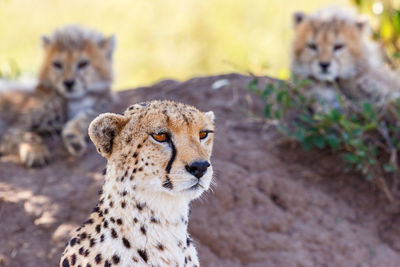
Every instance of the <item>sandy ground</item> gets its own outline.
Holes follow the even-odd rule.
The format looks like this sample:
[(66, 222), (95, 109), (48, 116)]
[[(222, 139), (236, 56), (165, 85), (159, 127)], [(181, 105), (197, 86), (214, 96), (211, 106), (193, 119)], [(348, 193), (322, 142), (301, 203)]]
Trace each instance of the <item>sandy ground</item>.
[[(248, 116), (249, 111), (259, 116), (263, 109), (262, 104), (246, 90), (250, 77), (233, 74), (221, 76), (197, 78), (181, 83), (173, 81), (163, 81), (151, 87), (141, 88), (119, 93), (121, 102), (114, 107), (114, 112), (122, 112), (128, 104), (153, 99), (170, 99), (192, 104), (204, 111), (215, 110), (217, 129), (213, 158), (216, 186), (201, 199), (193, 203), (190, 230), (197, 246), (202, 266), (363, 266), (400, 266), (400, 211), (398, 202), (389, 204), (381, 194), (355, 174), (342, 174), (339, 158), (317, 152), (304, 152), (295, 146), (287, 145), (276, 145), (277, 139), (274, 131), (266, 129), (262, 123)], [(61, 146), (59, 137), (53, 136), (48, 140), (54, 151), (51, 165), (42, 169), (30, 170), (20, 166), (14, 156), (0, 158), (0, 266), (56, 266), (71, 230), (83, 222), (98, 200), (98, 192), (103, 182), (102, 172), (106, 161), (96, 153), (93, 145), (82, 159), (72, 159)], [(217, 90), (211, 88), (220, 79), (225, 79), (229, 84)]]

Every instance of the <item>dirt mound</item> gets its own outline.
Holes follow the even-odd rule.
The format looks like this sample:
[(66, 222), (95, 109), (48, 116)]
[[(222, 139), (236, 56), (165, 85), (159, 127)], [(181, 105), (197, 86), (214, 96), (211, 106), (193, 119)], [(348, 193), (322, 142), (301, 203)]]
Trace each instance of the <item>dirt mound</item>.
[[(261, 115), (263, 111), (263, 105), (246, 90), (251, 77), (232, 74), (228, 75), (192, 79), (186, 82), (164, 81), (153, 86), (119, 93), (121, 101), (115, 108), (113, 112), (122, 112), (125, 107), (132, 103), (153, 99), (170, 99), (195, 105), (203, 111), (215, 110), (217, 129), (213, 161), (216, 172), (214, 189), (193, 204), (190, 229), (198, 249), (202, 266), (391, 266), (400, 266), (400, 211), (398, 203), (388, 204), (383, 196), (362, 180), (351, 174), (343, 175), (339, 172), (338, 158), (317, 153), (304, 153), (301, 149), (284, 146), (273, 146), (273, 133), (266, 131), (263, 125), (248, 116), (249, 111)], [(29, 170), (19, 166), (13, 157), (3, 157), (0, 161), (0, 266), (56, 266), (69, 235), (69, 231), (84, 221), (98, 199), (98, 193), (103, 181), (102, 171), (105, 163), (92, 146), (83, 159), (74, 160), (61, 148), (56, 149), (51, 166), (37, 170)], [(54, 146), (60, 147), (59, 137), (55, 136), (48, 141)], [(217, 84), (223, 87), (212, 89)]]

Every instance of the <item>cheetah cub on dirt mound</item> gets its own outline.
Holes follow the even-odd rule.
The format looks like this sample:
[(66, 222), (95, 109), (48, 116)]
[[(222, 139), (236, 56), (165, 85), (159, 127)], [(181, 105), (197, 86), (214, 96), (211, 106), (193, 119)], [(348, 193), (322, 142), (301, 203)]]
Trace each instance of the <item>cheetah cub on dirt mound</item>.
[(49, 151), (42, 139), (42, 134), (54, 131), (61, 131), (64, 144), (71, 155), (76, 156), (82, 155), (86, 149), (87, 130), (90, 122), (99, 114), (108, 111), (113, 98), (110, 90), (113, 76), (112, 71), (112, 56), (115, 44), (114, 36), (104, 37), (101, 33), (78, 26), (69, 25), (54, 32), (51, 36), (42, 38), (45, 55), (39, 77), (38, 86), (32, 91), (9, 91), (0, 95), (0, 137), (2, 141), (0, 147), (0, 154), (13, 154), (18, 153), (22, 162), (29, 167), (42, 166), (49, 160)]
[(214, 115), (212, 111), (203, 113), (191, 106), (168, 101), (154, 101), (130, 106), (123, 115), (107, 113), (99, 116), (90, 124), (89, 134), (99, 153), (108, 159), (105, 179), (99, 203), (83, 226), (77, 229), (76, 233), (67, 246), (60, 261), (60, 266), (186, 266), (199, 266), (197, 252), (187, 231), (190, 201), (198, 197), (210, 187), (213, 172), (210, 160), (213, 145)]
[(294, 21), (295, 35), (292, 47), (292, 60), (291, 69), (293, 74), (301, 78), (308, 78), (312, 80), (312, 89), (309, 93), (313, 96), (326, 101), (329, 106), (337, 107), (334, 87), (338, 88), (348, 98), (353, 101), (372, 101), (379, 107), (383, 107), (389, 100), (399, 97), (400, 79), (398, 75), (384, 66), (382, 62), (381, 54), (377, 46), (370, 38), (370, 30), (367, 19), (358, 17), (347, 11), (334, 8), (327, 8), (310, 15), (300, 12), (294, 13)]

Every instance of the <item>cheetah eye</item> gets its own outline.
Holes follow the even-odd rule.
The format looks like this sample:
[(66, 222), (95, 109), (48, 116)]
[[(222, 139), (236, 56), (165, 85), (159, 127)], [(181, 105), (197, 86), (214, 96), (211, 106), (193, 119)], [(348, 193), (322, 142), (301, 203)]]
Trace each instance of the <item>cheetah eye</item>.
[(168, 134), (166, 133), (154, 133), (150, 135), (152, 136), (152, 138), (156, 141), (161, 143), (164, 142), (168, 141)]
[(200, 131), (199, 136), (200, 140), (206, 139), (208, 136), (208, 134), (213, 132), (214, 131), (206, 130), (202, 130), (204, 131)]
[(52, 61), (52, 66), (55, 68), (59, 70), (61, 70), (63, 66), (62, 67), (62, 63), (58, 61), (54, 61), (53, 63)]
[(78, 69), (82, 69), (86, 68), (89, 64), (89, 61), (87, 60), (82, 60), (78, 62)]
[(335, 44), (333, 49), (335, 50), (333, 51), (338, 51), (344, 48), (345, 45), (343, 44)]
[(308, 48), (314, 51), (318, 50), (317, 49), (317, 45), (314, 43), (308, 43), (307, 46)]

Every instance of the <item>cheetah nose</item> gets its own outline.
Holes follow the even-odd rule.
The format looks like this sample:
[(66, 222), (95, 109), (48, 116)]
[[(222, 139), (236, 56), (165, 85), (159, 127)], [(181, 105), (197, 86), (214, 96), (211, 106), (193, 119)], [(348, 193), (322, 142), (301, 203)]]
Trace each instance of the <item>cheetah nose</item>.
[(211, 164), (207, 161), (196, 161), (188, 165), (185, 166), (186, 170), (191, 174), (200, 179), (205, 173), (210, 165)]
[(73, 87), (75, 83), (75, 81), (73, 80), (65, 80), (63, 83), (67, 90), (69, 92), (73, 91)]
[(330, 62), (319, 62), (319, 64), (321, 68), (324, 72), (326, 72), (330, 65)]

